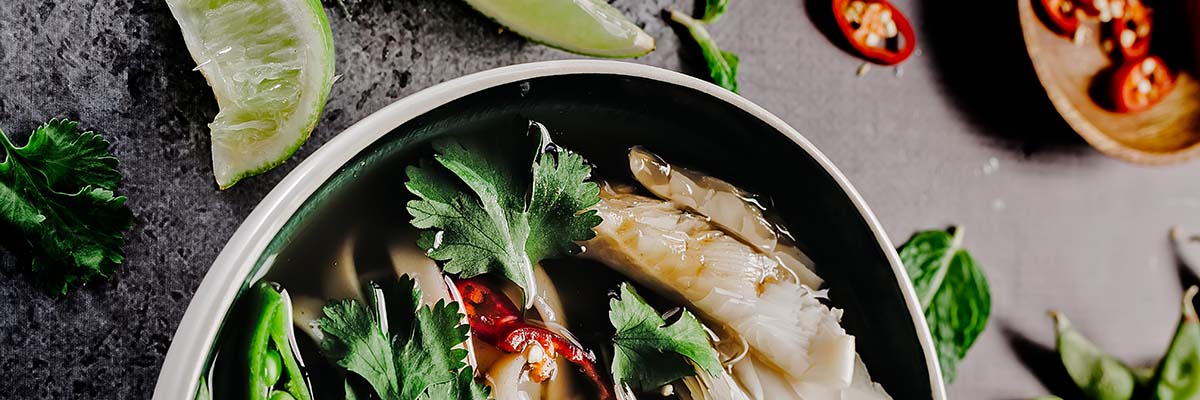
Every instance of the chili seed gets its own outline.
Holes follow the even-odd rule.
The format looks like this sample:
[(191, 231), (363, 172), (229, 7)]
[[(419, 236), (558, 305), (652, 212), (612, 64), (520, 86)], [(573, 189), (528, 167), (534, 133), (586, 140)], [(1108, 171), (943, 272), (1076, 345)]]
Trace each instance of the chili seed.
[(865, 76), (871, 69), (871, 64), (867, 63), (864, 63), (857, 69), (856, 74), (859, 77)]
[(1146, 94), (1150, 93), (1152, 88), (1151, 83), (1147, 80), (1142, 80), (1137, 83), (1137, 90), (1139, 93)]
[(898, 36), (898, 30), (897, 26), (894, 21), (888, 21), (886, 25), (886, 38), (892, 38)]
[(1123, 0), (1115, 0), (1110, 3), (1111, 14), (1112, 18), (1123, 18), (1125, 13), (1125, 4)]
[(1081, 45), (1086, 39), (1089, 33), (1088, 28), (1081, 26), (1077, 28), (1073, 36), (1073, 43), (1076, 45)]
[(874, 47), (882, 47), (883, 43), (883, 38), (873, 32), (868, 34), (865, 41), (867, 46)]
[(1141, 64), (1141, 70), (1143, 74), (1149, 75), (1153, 73), (1157, 66), (1153, 59), (1147, 58)]
[(1073, 3), (1070, 1), (1063, 1), (1059, 3), (1060, 5), (1060, 9), (1063, 14), (1068, 14), (1072, 12), (1073, 10)]
[(1135, 32), (1129, 30), (1125, 30), (1121, 32), (1120, 40), (1122, 47), (1128, 48), (1133, 46), (1137, 40), (1137, 36)]

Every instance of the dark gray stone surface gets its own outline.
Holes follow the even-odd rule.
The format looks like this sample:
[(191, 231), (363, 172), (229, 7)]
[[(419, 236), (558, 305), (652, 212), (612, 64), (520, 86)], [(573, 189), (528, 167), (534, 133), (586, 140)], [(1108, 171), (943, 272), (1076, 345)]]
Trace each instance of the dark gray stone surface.
[[(856, 185), (897, 243), (916, 230), (966, 224), (966, 242), (991, 279), (994, 314), (989, 328), (963, 365), (950, 393), (953, 398), (1028, 398), (1064, 384), (1043, 347), (1053, 344), (1045, 309), (1056, 308), (1066, 313), (1100, 345), (1135, 363), (1152, 363), (1168, 342), (1175, 320), (1181, 281), (1165, 237), (1171, 224), (1200, 225), (1200, 171), (1195, 164), (1151, 169), (1107, 159), (1083, 145), (1055, 115), (1032, 77), (1016, 25), (1015, 8), (999, 2), (979, 18), (965, 19), (953, 9), (897, 0), (916, 25), (923, 50), (901, 69), (875, 68), (861, 79), (854, 74), (861, 62), (832, 44), (815, 22), (825, 19), (828, 2), (813, 0), (733, 1), (729, 14), (710, 30), (725, 48), (741, 54), (741, 93), (794, 125), (828, 155)], [(0, 250), (0, 398), (148, 398), (176, 325), (197, 285), (224, 243), (258, 200), (301, 159), (349, 125), (388, 103), (448, 79), (508, 64), (575, 57), (524, 41), (499, 29), (457, 0), (347, 0), (352, 16), (329, 4), (341, 79), (310, 142), (286, 165), (220, 193), (212, 183), (206, 125), (216, 113), (215, 103), (184, 47), (180, 32), (162, 0), (0, 1), (0, 127), (23, 140), (28, 131), (51, 117), (71, 117), (111, 139), (126, 179), (121, 189), (137, 216), (127, 249), (128, 259), (111, 282), (79, 290), (60, 300), (32, 288), (23, 263)], [(637, 62), (703, 75), (697, 54), (658, 18), (658, 10), (685, 0), (615, 0), (617, 4), (659, 40), (659, 50)]]

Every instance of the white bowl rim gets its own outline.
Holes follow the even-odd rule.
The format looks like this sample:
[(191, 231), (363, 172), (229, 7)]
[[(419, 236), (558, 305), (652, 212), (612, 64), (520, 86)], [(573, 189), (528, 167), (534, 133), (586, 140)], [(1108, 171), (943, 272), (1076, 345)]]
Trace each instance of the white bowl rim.
[(221, 323), (243, 283), (269, 244), (303, 203), (344, 165), (366, 148), (404, 123), (459, 98), (496, 86), (535, 78), (560, 75), (601, 74), (644, 78), (689, 88), (712, 96), (755, 116), (791, 140), (818, 162), (848, 196), (867, 223), (891, 266), (908, 308), (926, 360), (933, 400), (944, 400), (946, 396), (939, 364), (928, 327), (914, 289), (893, 245), (863, 198), (831, 161), (803, 136), (781, 119), (739, 95), (705, 81), (673, 71), (631, 62), (604, 60), (558, 60), (515, 65), (479, 72), (438, 84), (388, 105), (351, 126), (322, 146), (300, 164), (266, 195), (239, 227), (218, 256), (198, 287), (173, 337), (158, 378), (153, 396), (155, 400), (178, 399), (180, 393), (193, 394), (213, 341), (216, 337)]

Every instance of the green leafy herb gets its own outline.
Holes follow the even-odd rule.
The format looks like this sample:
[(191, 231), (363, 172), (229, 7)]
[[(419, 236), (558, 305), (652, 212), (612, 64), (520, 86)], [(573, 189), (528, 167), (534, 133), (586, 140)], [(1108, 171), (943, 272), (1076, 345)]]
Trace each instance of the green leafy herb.
[(700, 47), (702, 54), (705, 59), (713, 82), (717, 85), (736, 93), (738, 92), (738, 85), (736, 79), (739, 60), (738, 56), (731, 52), (721, 50), (715, 41), (709, 34), (702, 23), (681, 12), (669, 10), (670, 19), (686, 28), (692, 37)]
[(984, 329), (990, 313), (990, 296), (988, 284), (980, 269), (968, 252), (961, 247), (962, 228), (952, 228), (953, 235), (945, 231), (928, 231), (917, 233), (900, 251), (900, 256), (914, 285), (938, 352), (944, 380), (951, 383), (956, 375), (956, 366)]
[(611, 300), (609, 318), (617, 333), (613, 339), (615, 347), (612, 369), (616, 381), (629, 385), (636, 390), (651, 390), (683, 377), (695, 375), (697, 367), (712, 375), (720, 374), (722, 366), (705, 330), (698, 320), (689, 311), (683, 310), (678, 320), (670, 325), (627, 284), (621, 284), (620, 289), (620, 298)]
[(1127, 400), (1132, 397), (1137, 386), (1137, 378), (1132, 370), (1116, 358), (1100, 350), (1080, 333), (1073, 329), (1069, 321), (1059, 313), (1051, 313), (1056, 323), (1057, 349), (1064, 366), (1071, 378), (1090, 400)]
[(533, 266), (543, 259), (576, 254), (580, 249), (574, 242), (592, 238), (595, 234), (592, 228), (601, 222), (595, 211), (583, 211), (599, 201), (599, 186), (589, 180), (591, 169), (581, 156), (566, 150), (545, 151), (550, 144), (548, 132), (539, 124), (531, 122), (529, 134), (524, 137), (500, 134), (484, 137), (457, 138), (436, 142), (434, 162), (426, 161), (407, 169), (407, 189), (420, 198), (406, 204), (414, 226), (420, 229), (437, 229), (423, 232), (418, 244), (435, 260), (446, 261), (443, 271), (467, 277), (492, 272), (505, 276), (530, 294), (534, 289)]
[(426, 306), (416, 309), (414, 299), (420, 298), (419, 291), (410, 279), (404, 277), (399, 284), (387, 286), (375, 285), (369, 307), (352, 300), (335, 301), (326, 306), (319, 326), (326, 337), (321, 344), (322, 352), (337, 364), (367, 381), (382, 400), (442, 399), (442, 395), (453, 394), (463, 399), (482, 400), (487, 398), (487, 390), (473, 380), (473, 372), (465, 365), (466, 350), (457, 347), (467, 339), (468, 325), (460, 323), (462, 318), (456, 303), (446, 304), (440, 301), (432, 307)]
[(77, 123), (65, 120), (52, 120), (33, 132), (25, 146), (17, 148), (2, 131), (0, 139), (6, 158), (0, 165), (0, 220), (21, 232), (31, 248), (33, 271), (40, 286), (54, 295), (65, 295), (70, 289), (110, 276), (123, 260), (124, 234), (132, 225), (132, 213), (125, 204), (126, 198), (112, 193), (122, 177), (117, 169), (118, 161), (108, 151), (108, 142), (92, 132), (78, 132)]
[(1155, 372), (1153, 380), (1154, 384), (1153, 393), (1155, 399), (1192, 399), (1200, 397), (1200, 324), (1193, 304), (1193, 300), (1197, 292), (1197, 287), (1193, 286), (1185, 294), (1182, 301), (1182, 308), (1180, 321), (1173, 340)]
[(725, 11), (728, 4), (729, 0), (706, 0), (706, 4), (703, 16), (701, 20), (706, 23), (711, 23), (717, 21)]

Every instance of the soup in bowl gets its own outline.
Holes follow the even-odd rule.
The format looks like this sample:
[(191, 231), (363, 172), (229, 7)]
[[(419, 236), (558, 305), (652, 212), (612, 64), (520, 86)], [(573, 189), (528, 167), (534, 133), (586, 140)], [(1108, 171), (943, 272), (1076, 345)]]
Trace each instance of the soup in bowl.
[(531, 64), (486, 72), (434, 87), (395, 104), (357, 124), (310, 157), (266, 197), (215, 262), (180, 325), (160, 378), (155, 398), (176, 398), (181, 391), (217, 398), (548, 399), (834, 399), (945, 398), (929, 339), (911, 288), (890, 243), (857, 193), (815, 148), (774, 116), (723, 89), (668, 71), (626, 63), (573, 61)]

